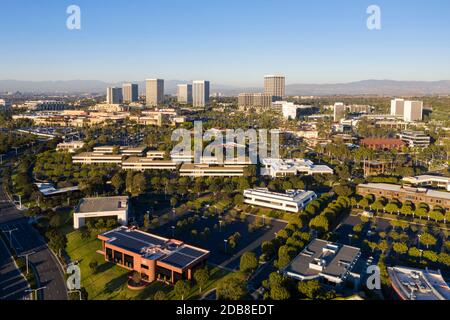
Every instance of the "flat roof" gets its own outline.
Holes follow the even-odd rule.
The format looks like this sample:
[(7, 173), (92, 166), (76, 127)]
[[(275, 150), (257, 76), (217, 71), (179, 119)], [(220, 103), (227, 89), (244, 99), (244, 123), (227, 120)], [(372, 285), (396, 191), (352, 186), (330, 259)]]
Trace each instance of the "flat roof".
[(401, 192), (413, 194), (422, 194), (431, 197), (443, 199), (450, 200), (450, 194), (449, 192), (430, 190), (432, 189), (421, 188), (403, 187), (399, 185), (380, 183), (370, 183), (366, 184), (361, 184), (357, 186), (359, 187), (375, 189), (391, 191), (396, 192)]
[(204, 258), (209, 255), (209, 251), (185, 244), (182, 242), (162, 237), (156, 235), (125, 227), (119, 227), (119, 228), (106, 232), (100, 236), (108, 239), (106, 243), (140, 255), (145, 259), (150, 260), (157, 260), (161, 262), (177, 268), (182, 269), (187, 267), (197, 260)]
[(243, 171), (245, 167), (243, 166), (236, 165), (230, 166), (210, 166), (206, 164), (197, 164), (185, 163), (181, 166), (180, 171), (198, 171), (196, 170), (203, 171), (228, 171), (239, 172)]
[(292, 275), (297, 275), (306, 278), (313, 278), (322, 275), (327, 275), (343, 279), (349, 270), (351, 272), (351, 265), (359, 258), (360, 252), (359, 248), (333, 243), (323, 240), (315, 239), (285, 268), (285, 272)]
[(450, 300), (450, 288), (439, 271), (432, 271), (427, 269), (423, 270), (403, 267), (391, 267), (387, 269), (393, 287), (400, 297), (405, 300)]
[(118, 196), (116, 197), (112, 197), (90, 198), (85, 198), (81, 199), (78, 205), (75, 209), (75, 213), (84, 213), (99, 212), (122, 211), (127, 208), (122, 207), (120, 203), (126, 202), (128, 207), (128, 196)]

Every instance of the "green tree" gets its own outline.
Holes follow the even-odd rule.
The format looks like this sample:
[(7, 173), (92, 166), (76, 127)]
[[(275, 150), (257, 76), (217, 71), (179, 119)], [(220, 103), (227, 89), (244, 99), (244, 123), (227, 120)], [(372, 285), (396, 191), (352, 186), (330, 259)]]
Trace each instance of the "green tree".
[(167, 298), (165, 292), (161, 290), (160, 290), (156, 292), (153, 297), (153, 300), (157, 300), (162, 301), (167, 300)]
[(436, 245), (437, 241), (437, 239), (432, 235), (428, 233), (423, 233), (420, 237), (420, 243), (426, 246), (427, 248), (427, 249), (431, 246), (432, 246)]
[(246, 285), (246, 281), (240, 276), (236, 274), (226, 278), (220, 282), (217, 286), (217, 295), (219, 300), (241, 300), (245, 296), (247, 292)]
[(393, 249), (397, 254), (402, 255), (408, 252), (408, 248), (406, 244), (398, 242), (397, 242), (393, 244)]
[(201, 268), (203, 269), (198, 269), (194, 274), (194, 278), (197, 283), (199, 287), (199, 292), (201, 293), (203, 288), (206, 286), (209, 280), (210, 276), (209, 272), (207, 268)]
[(116, 173), (112, 178), (111, 180), (111, 184), (114, 188), (116, 192), (116, 194), (120, 194), (121, 191), (125, 185), (125, 181), (124, 181), (122, 176), (120, 173)]
[(240, 263), (240, 270), (245, 273), (254, 271), (258, 266), (258, 260), (254, 252), (246, 252), (241, 256)]
[(181, 300), (184, 300), (187, 295), (188, 295), (190, 290), (190, 286), (188, 282), (183, 280), (178, 280), (180, 281), (177, 281), (174, 287), (174, 293), (176, 296), (181, 298)]
[(312, 280), (310, 281), (300, 281), (298, 285), (298, 290), (301, 295), (305, 298), (310, 299), (316, 299), (318, 298), (320, 294), (322, 289), (320, 283), (316, 280)]

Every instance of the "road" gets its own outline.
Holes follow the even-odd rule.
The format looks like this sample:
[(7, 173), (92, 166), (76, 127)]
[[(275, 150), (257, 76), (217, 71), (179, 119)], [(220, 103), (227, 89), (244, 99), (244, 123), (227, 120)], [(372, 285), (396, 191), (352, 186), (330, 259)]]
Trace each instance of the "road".
[(28, 283), (17, 267), (6, 246), (2, 240), (0, 240), (0, 300), (21, 300), (26, 299), (28, 295), (26, 291), (29, 287)]
[[(40, 291), (41, 298), (45, 300), (67, 300), (68, 298), (65, 280), (62, 269), (54, 256), (37, 230), (32, 227), (28, 222), (28, 218), (25, 217), (22, 211), (18, 210), (10, 201), (3, 189), (3, 186), (0, 182), (0, 230), (5, 230), (18, 229), (12, 232), (12, 243), (18, 254), (33, 252), (35, 253), (29, 257), (30, 261), (34, 266), (38, 274), (40, 286), (47, 287)], [(0, 287), (3, 289), (4, 285), (0, 283)], [(2, 263), (6, 268), (8, 264)]]

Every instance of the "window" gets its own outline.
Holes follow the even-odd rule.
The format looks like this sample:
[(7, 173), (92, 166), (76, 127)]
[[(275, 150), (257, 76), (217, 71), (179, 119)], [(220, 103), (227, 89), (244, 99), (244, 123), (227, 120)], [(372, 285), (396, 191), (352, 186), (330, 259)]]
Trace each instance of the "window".
[(141, 269), (149, 270), (149, 267), (146, 265), (141, 264)]

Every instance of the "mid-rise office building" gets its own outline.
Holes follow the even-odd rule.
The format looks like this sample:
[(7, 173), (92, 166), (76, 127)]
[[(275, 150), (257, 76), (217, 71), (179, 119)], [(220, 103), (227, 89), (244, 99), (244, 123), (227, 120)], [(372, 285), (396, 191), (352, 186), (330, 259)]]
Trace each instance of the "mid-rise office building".
[(299, 116), (304, 115), (311, 114), (313, 109), (314, 108), (310, 105), (297, 105), (291, 102), (282, 101), (281, 105), (282, 113), (284, 118), (287, 119), (296, 120)]
[(183, 104), (191, 104), (193, 103), (192, 92), (192, 85), (188, 84), (179, 84), (177, 87), (177, 99), (178, 103)]
[(285, 96), (285, 76), (268, 75), (264, 77), (264, 93), (267, 94), (271, 95), (275, 97), (275, 100), (283, 100)]
[(122, 88), (114, 87), (108, 87), (107, 90), (107, 104), (120, 104), (124, 101), (123, 100)]
[(261, 93), (241, 93), (238, 97), (238, 105), (239, 107), (248, 108), (253, 108), (251, 107), (260, 108), (270, 108), (275, 100), (273, 95), (269, 94)]
[(164, 103), (164, 80), (162, 79), (147, 79), (146, 82), (146, 102), (147, 106), (157, 106), (163, 103)]
[(193, 90), (193, 106), (196, 107), (204, 107), (209, 103), (210, 89), (210, 82), (208, 81), (200, 80), (198, 81), (193, 81), (192, 92)]
[(427, 135), (423, 132), (417, 131), (404, 131), (399, 135), (400, 139), (404, 142), (411, 148), (426, 148), (430, 145), (431, 141), (431, 137)]
[(244, 203), (279, 210), (293, 213), (297, 213), (308, 205), (312, 201), (318, 197), (314, 191), (294, 190), (287, 190), (286, 193), (277, 193), (269, 191), (267, 188), (257, 188), (255, 189), (250, 189), (244, 190)]
[(129, 103), (136, 102), (139, 100), (138, 86), (137, 84), (127, 83), (125, 84), (123, 84), (123, 89), (122, 87), (123, 93), (123, 102)]

